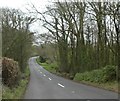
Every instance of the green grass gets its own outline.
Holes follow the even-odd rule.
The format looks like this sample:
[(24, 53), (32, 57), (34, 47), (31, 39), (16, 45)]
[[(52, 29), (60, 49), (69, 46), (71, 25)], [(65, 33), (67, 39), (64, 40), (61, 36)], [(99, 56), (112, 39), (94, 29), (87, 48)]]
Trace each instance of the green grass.
[(41, 64), (38, 57), (37, 59), (36, 57), (36, 62), (40, 65)]
[(21, 99), (23, 96), (25, 92), (27, 85), (29, 81), (29, 77), (30, 73), (29, 68), (26, 68), (24, 75), (23, 73), (24, 77), (24, 78), (19, 81), (19, 85), (18, 85), (14, 88), (10, 89), (9, 87), (3, 86), (2, 89), (3, 89), (2, 94), (2, 99)]
[(87, 72), (81, 73), (76, 73), (75, 77), (74, 78), (75, 81), (90, 85), (102, 88), (109, 90), (111, 90), (117, 92), (118, 92), (118, 83), (115, 78), (115, 77), (114, 73), (115, 75), (114, 67), (109, 68), (111, 67), (110, 66), (106, 66), (105, 68), (95, 70)]
[(102, 68), (90, 71), (89, 72), (87, 71), (83, 73), (76, 73), (75, 78), (73, 79), (81, 81), (83, 80), (84, 81), (88, 81), (96, 83), (102, 83), (115, 81), (116, 79), (117, 72), (115, 71), (117, 70), (116, 67), (117, 66), (113, 66), (107, 65), (109, 66), (106, 66)]
[(100, 88), (112, 91), (119, 93), (118, 92), (120, 93), (118, 89), (118, 82), (117, 81), (111, 82), (102, 83), (98, 83), (87, 81), (78, 81), (74, 80), (77, 82), (82, 83), (88, 85), (89, 85)]
[(57, 63), (53, 62), (55, 63), (48, 63), (50, 64), (46, 63), (42, 63), (38, 60), (40, 59), (38, 57), (36, 60), (38, 64), (42, 66), (48, 71), (52, 73), (56, 73), (57, 65)]

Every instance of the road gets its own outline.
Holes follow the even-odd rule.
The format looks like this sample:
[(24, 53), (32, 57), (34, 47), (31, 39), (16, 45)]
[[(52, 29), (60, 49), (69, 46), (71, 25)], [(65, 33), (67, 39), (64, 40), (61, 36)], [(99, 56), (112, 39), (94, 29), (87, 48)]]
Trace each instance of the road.
[(118, 94), (113, 92), (97, 88), (90, 86), (89, 86), (82, 84), (77, 83), (70, 80), (65, 79), (63, 78), (50, 73), (47, 71), (42, 67), (38, 64), (37, 63), (35, 59), (37, 58), (35, 57), (33, 57), (29, 59), (29, 66), (31, 74), (30, 78), (30, 82), (29, 83), (25, 94), (24, 99), (118, 99)]

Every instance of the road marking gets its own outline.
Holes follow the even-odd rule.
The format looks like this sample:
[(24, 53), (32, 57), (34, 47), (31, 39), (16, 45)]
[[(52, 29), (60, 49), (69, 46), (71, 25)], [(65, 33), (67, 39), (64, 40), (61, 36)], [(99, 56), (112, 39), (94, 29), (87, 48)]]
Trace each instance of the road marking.
[(43, 73), (41, 72), (40, 72), (41, 74)]
[(45, 74), (42, 76), (47, 76)]
[(59, 83), (58, 84), (59, 86), (63, 88), (65, 87), (65, 86)]
[(50, 77), (49, 80), (52, 80)]

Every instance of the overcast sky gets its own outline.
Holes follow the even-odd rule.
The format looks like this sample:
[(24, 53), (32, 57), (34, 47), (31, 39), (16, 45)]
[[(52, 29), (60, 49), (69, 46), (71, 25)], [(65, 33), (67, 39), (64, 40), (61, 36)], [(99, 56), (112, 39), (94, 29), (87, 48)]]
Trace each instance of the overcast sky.
[[(37, 9), (41, 12), (43, 12), (45, 10), (46, 6), (53, 2), (57, 1), (55, 0), (0, 0), (0, 7), (6, 7), (19, 9), (23, 11), (23, 12), (27, 12), (27, 9), (26, 8), (30, 9), (32, 8), (28, 5), (33, 4), (34, 4)], [(33, 31), (37, 31), (39, 33), (43, 33), (48, 31), (46, 29), (42, 27), (42, 25), (37, 22), (31, 27), (32, 32)], [(105, 0), (108, 1), (119, 1), (117, 0)], [(98, 0), (92, 0), (94, 1), (100, 1)], [(59, 0), (62, 1), (64, 0)], [(90, 1), (91, 1), (91, 0), (87, 0)], [(66, 0), (68, 1), (70, 0)]]
[(24, 8), (28, 6), (26, 5), (33, 3), (36, 7), (40, 7), (41, 11), (45, 6), (46, 5), (49, 3), (49, 0), (0, 0), (0, 7), (7, 7), (18, 8), (24, 11), (27, 10)]
[[(37, 9), (41, 12), (43, 12), (44, 11), (46, 6), (50, 4), (51, 1), (54, 1), (52, 0), (0, 0), (0, 8), (3, 7), (14, 8), (22, 10), (24, 12), (28, 12), (26, 8), (30, 9), (32, 8), (28, 5), (33, 4), (34, 4)], [(37, 23), (34, 24), (31, 28), (32, 31), (38, 31), (38, 33), (48, 32), (47, 31), (46, 29), (42, 27), (42, 25), (37, 22)]]

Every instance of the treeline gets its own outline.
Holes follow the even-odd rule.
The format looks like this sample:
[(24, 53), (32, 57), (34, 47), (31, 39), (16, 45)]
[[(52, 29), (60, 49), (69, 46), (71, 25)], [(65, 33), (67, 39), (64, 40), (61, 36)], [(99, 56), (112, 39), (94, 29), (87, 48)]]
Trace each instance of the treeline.
[(58, 61), (59, 65), (59, 71), (61, 72), (65, 72), (75, 74), (78, 72), (90, 71), (92, 70), (101, 68), (106, 66), (107, 65), (114, 65), (119, 67), (120, 69), (120, 30), (119, 26), (120, 18), (120, 13), (119, 9), (120, 3), (118, 2), (80, 2), (74, 1), (76, 2), (56, 2), (52, 5), (48, 7), (47, 6), (47, 11), (43, 13), (39, 12), (34, 6), (36, 13), (41, 15), (41, 18), (37, 18), (39, 19), (43, 22), (44, 22), (43, 26), (51, 33), (46, 34), (52, 37), (54, 41), (54, 42), (51, 43), (56, 43), (58, 48), (58, 55), (57, 55), (59, 59)]
[(30, 32), (29, 28), (30, 24), (32, 24), (34, 20), (34, 19), (28, 16), (24, 13), (21, 11), (16, 9), (2, 8), (1, 7), (2, 15), (2, 57), (7, 57), (13, 59), (19, 63), (20, 71), (23, 72), (24, 72), (24, 71), (27, 66), (27, 61), (30, 56), (31, 49), (33, 38), (33, 34), (34, 33)]

